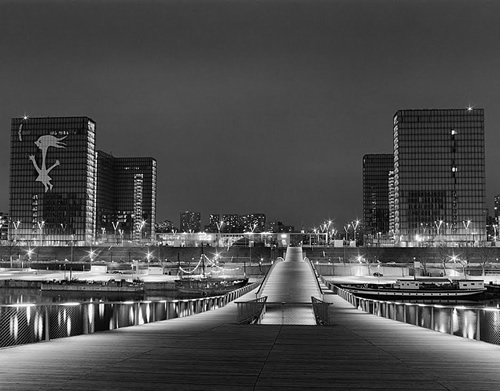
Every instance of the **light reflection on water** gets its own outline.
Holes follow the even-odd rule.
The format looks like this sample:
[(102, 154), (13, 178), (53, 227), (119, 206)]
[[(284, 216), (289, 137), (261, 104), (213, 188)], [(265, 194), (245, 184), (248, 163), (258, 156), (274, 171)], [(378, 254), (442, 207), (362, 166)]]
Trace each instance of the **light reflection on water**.
[(457, 300), (453, 299), (429, 300), (418, 300), (414, 299), (408, 300), (395, 300), (396, 302), (401, 303), (410, 303), (432, 305), (439, 304), (440, 306), (449, 307), (465, 306), (466, 307), (477, 307), (484, 308), (482, 307), (495, 308), (500, 308), (500, 297), (495, 299), (477, 300), (465, 300), (461, 299)]
[(110, 292), (56, 292), (42, 291), (38, 289), (28, 289), (2, 288), (0, 291), (0, 305), (11, 304), (48, 304), (70, 302), (101, 301), (114, 301), (118, 302), (125, 301), (137, 301), (150, 300), (154, 301), (165, 300), (170, 300), (188, 298), (194, 298), (180, 295), (175, 291), (155, 292), (154, 295), (132, 293)]

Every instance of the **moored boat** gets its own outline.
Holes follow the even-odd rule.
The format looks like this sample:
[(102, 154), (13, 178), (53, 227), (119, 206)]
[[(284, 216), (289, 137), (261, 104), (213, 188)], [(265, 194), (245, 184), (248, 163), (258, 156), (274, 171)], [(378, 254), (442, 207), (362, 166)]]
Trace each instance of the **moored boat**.
[(176, 287), (179, 293), (207, 296), (221, 295), (244, 286), (248, 283), (248, 277), (235, 278), (213, 277), (200, 275), (191, 277), (183, 278), (175, 280)]
[(439, 299), (462, 298), (472, 299), (481, 296), (486, 290), (483, 280), (478, 280), (458, 279), (454, 280), (442, 277), (438, 278), (427, 277), (429, 278), (398, 279), (394, 284), (342, 284), (339, 287), (357, 296), (366, 298), (377, 299)]
[(144, 285), (122, 281), (91, 282), (79, 281), (62, 282), (58, 281), (51, 282), (43, 282), (41, 285), (41, 291), (56, 291), (101, 292), (112, 292), (135, 293), (140, 293), (144, 292)]

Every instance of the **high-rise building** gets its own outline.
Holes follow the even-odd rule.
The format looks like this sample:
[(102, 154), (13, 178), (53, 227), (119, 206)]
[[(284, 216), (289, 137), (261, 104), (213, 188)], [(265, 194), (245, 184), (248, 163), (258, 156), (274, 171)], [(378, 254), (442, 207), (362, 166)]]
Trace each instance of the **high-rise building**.
[(394, 216), (395, 236), (397, 240), (416, 243), (423, 241), (444, 242), (457, 241), (466, 242), (486, 240), (485, 189), (484, 113), (483, 109), (470, 109), (398, 110), (393, 118), (394, 162)]
[(180, 215), (180, 232), (190, 232), (197, 233), (201, 231), (201, 216), (200, 212), (183, 211)]
[(149, 157), (130, 157), (120, 158), (114, 157), (101, 151), (97, 151), (97, 222), (97, 237), (104, 241), (112, 241), (126, 240), (139, 241), (154, 238), (156, 213), (156, 159)]
[(373, 237), (380, 233), (385, 234), (389, 232), (389, 173), (394, 170), (394, 158), (393, 154), (368, 154), (363, 157), (363, 206), (364, 230), (366, 235)]
[(25, 117), (11, 119), (10, 196), (10, 238), (32, 244), (42, 245), (47, 244), (88, 244), (94, 240), (96, 195), (95, 122), (87, 117), (61, 117), (31, 118)]

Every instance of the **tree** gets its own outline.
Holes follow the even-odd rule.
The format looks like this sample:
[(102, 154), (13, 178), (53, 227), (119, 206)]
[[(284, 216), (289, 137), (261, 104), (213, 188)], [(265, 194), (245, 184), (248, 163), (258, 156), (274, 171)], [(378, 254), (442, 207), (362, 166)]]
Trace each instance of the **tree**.
[(482, 272), (482, 276), (485, 276), (485, 270), (488, 264), (491, 263), (491, 259), (493, 258), (491, 249), (487, 247), (479, 247), (475, 249), (478, 256), (480, 267), (481, 265)]

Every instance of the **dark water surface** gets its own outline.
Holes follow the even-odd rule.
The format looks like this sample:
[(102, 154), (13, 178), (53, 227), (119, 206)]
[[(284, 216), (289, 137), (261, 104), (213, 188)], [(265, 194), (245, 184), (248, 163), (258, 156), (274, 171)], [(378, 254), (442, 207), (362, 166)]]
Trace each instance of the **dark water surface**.
[(0, 291), (0, 305), (11, 304), (46, 304), (72, 302), (103, 301), (110, 301), (114, 302), (127, 301), (133, 301), (150, 300), (154, 301), (161, 300), (171, 300), (189, 298), (193, 298), (192, 296), (188, 297), (179, 295), (178, 292), (172, 291), (156, 292), (153, 294), (143, 294), (114, 292), (48, 292), (35, 289), (1, 288)]

